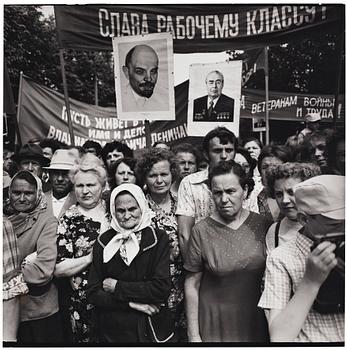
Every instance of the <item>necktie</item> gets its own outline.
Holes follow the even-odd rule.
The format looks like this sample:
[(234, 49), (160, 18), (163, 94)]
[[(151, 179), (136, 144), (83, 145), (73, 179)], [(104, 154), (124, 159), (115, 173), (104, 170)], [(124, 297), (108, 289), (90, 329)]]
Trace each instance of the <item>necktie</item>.
[(207, 113), (209, 119), (210, 119), (213, 109), (213, 101), (212, 99), (209, 103), (209, 107)]

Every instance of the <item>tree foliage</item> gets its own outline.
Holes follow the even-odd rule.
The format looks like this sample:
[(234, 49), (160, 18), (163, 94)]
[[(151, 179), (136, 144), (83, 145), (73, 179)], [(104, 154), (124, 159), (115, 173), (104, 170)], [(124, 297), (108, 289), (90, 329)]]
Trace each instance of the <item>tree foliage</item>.
[[(39, 6), (6, 5), (4, 12), (4, 45), (5, 57), (8, 67), (11, 81), (16, 99), (18, 94), (20, 71), (37, 82), (53, 89), (63, 92), (62, 78), (58, 45), (56, 34), (54, 17), (44, 19)], [(113, 65), (111, 52), (105, 52), (73, 50), (65, 50), (64, 55), (67, 83), (70, 97), (91, 104), (95, 103), (95, 82), (96, 76), (98, 81), (98, 101), (100, 106), (111, 106), (115, 104)]]
[[(269, 89), (277, 91), (318, 94), (334, 94), (336, 90), (337, 70), (340, 53), (338, 38), (336, 34), (330, 34), (328, 33), (319, 38), (315, 37), (269, 48)], [(250, 88), (260, 89), (264, 89), (264, 71), (258, 71), (251, 77), (246, 86)], [(341, 92), (343, 92), (344, 82), (344, 72), (341, 72), (340, 78), (341, 80)], [(343, 58), (342, 66), (344, 66), (344, 54)], [(235, 60), (235, 53), (233, 57)]]

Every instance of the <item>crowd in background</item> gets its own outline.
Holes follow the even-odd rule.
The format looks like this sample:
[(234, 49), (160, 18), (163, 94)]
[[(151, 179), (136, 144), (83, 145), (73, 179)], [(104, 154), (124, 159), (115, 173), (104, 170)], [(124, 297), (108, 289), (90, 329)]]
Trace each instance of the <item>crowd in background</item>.
[(135, 153), (125, 143), (114, 141), (103, 146), (89, 139), (82, 147), (72, 147), (50, 139), (29, 141), (16, 153), (3, 147), (3, 290), (4, 340), (22, 344), (55, 343), (78, 344), (82, 343), (197, 342), (344, 342), (344, 250), (344, 209), (345, 137), (344, 132), (319, 128), (319, 114), (306, 115), (306, 128), (282, 144), (263, 144), (255, 137), (239, 139), (225, 127), (214, 128), (204, 138), (200, 149), (185, 142), (172, 147), (162, 141)]

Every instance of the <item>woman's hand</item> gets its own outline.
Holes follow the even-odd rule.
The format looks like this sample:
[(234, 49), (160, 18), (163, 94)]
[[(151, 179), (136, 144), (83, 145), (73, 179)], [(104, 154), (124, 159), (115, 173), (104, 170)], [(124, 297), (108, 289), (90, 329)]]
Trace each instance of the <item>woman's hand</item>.
[(117, 279), (107, 278), (103, 280), (103, 288), (105, 292), (113, 293), (115, 289), (117, 283)]
[(134, 309), (140, 312), (142, 312), (151, 316), (155, 314), (159, 313), (160, 310), (159, 307), (153, 304), (146, 304), (133, 302), (129, 302), (129, 307)]

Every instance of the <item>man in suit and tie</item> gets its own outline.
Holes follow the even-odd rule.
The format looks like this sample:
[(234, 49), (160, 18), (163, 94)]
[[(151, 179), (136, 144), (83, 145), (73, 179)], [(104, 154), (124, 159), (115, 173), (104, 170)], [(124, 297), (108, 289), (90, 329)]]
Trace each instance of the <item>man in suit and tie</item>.
[(206, 86), (208, 95), (198, 98), (194, 100), (193, 121), (205, 122), (233, 122), (234, 118), (234, 99), (222, 94), (222, 90), (224, 85), (224, 79), (223, 75), (220, 71), (214, 70), (209, 73), (206, 77)]

